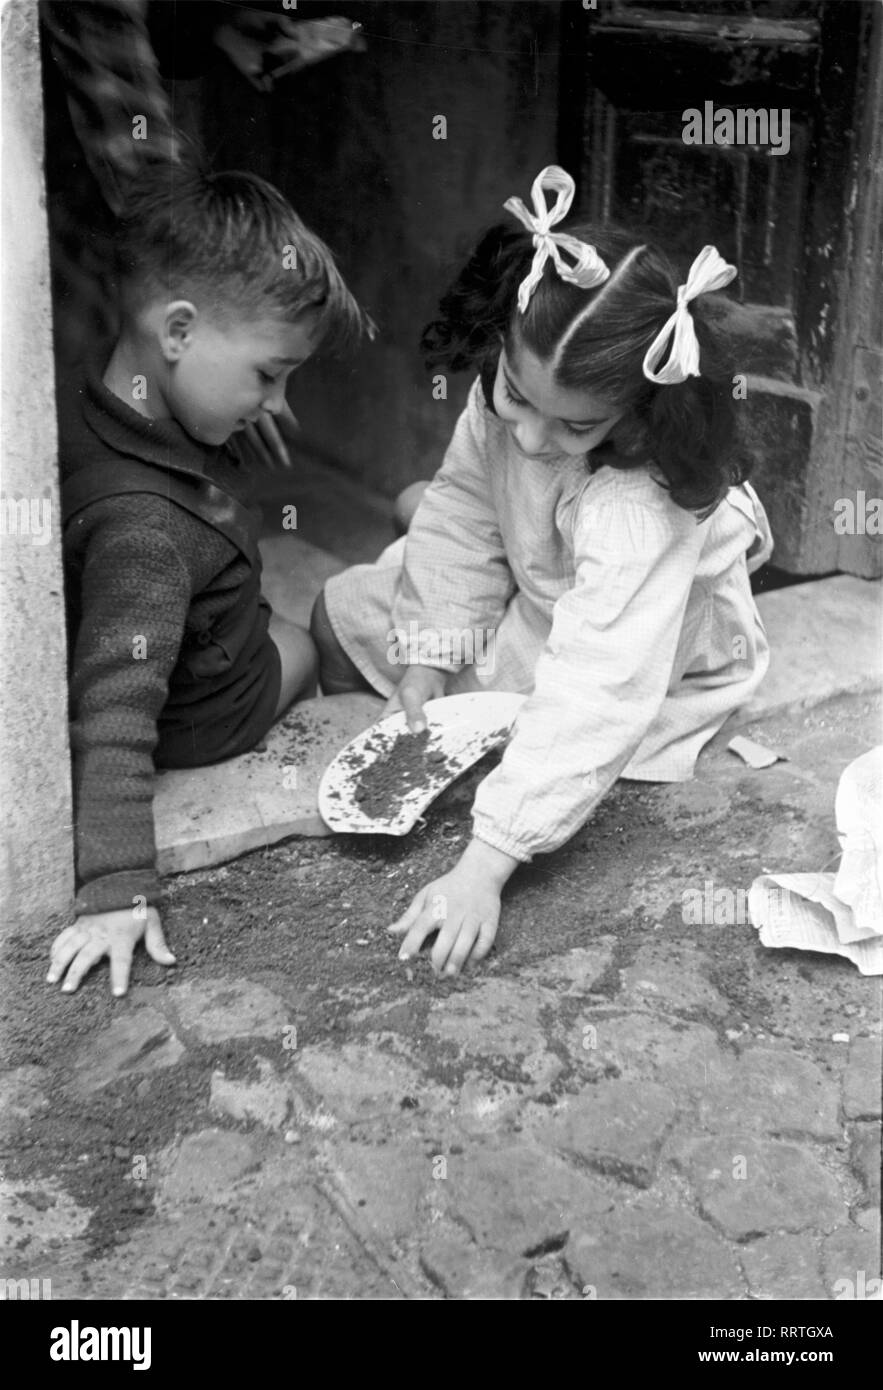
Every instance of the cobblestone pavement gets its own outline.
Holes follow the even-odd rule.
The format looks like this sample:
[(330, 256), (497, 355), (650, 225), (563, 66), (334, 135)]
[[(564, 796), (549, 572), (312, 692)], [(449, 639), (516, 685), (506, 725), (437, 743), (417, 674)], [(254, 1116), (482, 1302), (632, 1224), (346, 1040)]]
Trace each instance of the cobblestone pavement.
[[(752, 773), (717, 745), (692, 784), (657, 789), (671, 841), (661, 843), (658, 820), (617, 868), (616, 891), (632, 918), (623, 930), (589, 856), (561, 868), (575, 901), (599, 904), (578, 944), (506, 951), (453, 986), (432, 985), (427, 972), (396, 968), (310, 1005), (308, 981), (295, 1009), (283, 975), (204, 970), (136, 987), (122, 1006), (106, 1007), (102, 982), (52, 1008), (82, 1010), (64, 1054), (22, 1061), (2, 1076), (4, 1181), (0, 1276), (51, 1280), (53, 1297), (249, 1298), (831, 1299), (869, 1296), (879, 1289), (881, 987), (842, 960), (764, 949), (744, 919), (685, 929), (682, 894), (715, 879), (707, 847), (726, 834), (728, 809), (735, 785), (750, 786), (756, 809), (754, 842), (731, 843), (727, 885), (747, 887), (755, 871), (815, 867), (833, 837), (833, 789), (843, 764), (875, 740), (880, 706), (865, 697), (755, 728), (753, 734), (787, 750), (791, 761)], [(47, 1161), (47, 1136), (64, 1103), (107, 1118), (101, 1142)], [(330, 1037), (310, 1009), (332, 1007), (345, 1022)]]

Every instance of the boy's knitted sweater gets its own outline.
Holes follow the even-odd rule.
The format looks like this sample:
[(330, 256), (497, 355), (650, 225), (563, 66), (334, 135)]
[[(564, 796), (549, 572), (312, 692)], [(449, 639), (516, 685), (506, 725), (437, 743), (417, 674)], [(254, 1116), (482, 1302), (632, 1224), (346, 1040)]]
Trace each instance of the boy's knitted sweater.
[[(267, 635), (269, 609), (259, 592), (260, 561), (256, 546), (258, 513), (243, 510), (244, 479), (231, 451), (201, 447), (172, 420), (152, 421), (136, 413), (93, 376), (59, 411), (65, 527), (64, 544), (71, 666), (70, 697), (78, 890), (75, 908), (79, 915), (129, 907), (141, 896), (151, 903), (159, 899), (152, 811), (154, 761), (163, 762), (163, 727), (180, 729), (182, 709), (194, 730), (193, 756), (166, 758), (170, 765), (215, 760), (200, 757), (196, 729), (206, 708), (215, 718), (234, 691), (240, 707), (226, 757), (256, 743), (272, 720), (279, 686), (278, 655)], [(252, 517), (253, 533), (235, 542), (236, 529), (223, 525), (225, 508), (240, 517)], [(198, 501), (191, 510), (171, 499), (177, 488), (190, 487)], [(206, 491), (214, 496), (216, 515), (198, 500)], [(244, 724), (241, 715), (243, 681), (250, 694)]]

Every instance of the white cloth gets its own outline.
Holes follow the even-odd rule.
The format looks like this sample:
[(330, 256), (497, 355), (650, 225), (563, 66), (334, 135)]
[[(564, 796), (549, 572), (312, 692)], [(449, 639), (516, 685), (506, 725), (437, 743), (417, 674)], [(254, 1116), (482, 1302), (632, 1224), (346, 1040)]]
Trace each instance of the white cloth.
[(748, 484), (732, 489), (711, 517), (702, 523), (675, 504), (644, 468), (624, 472), (606, 465), (589, 477), (583, 457), (533, 462), (518, 452), (504, 424), (487, 407), (476, 381), (443, 463), (417, 510), (407, 537), (387, 549), (375, 565), (358, 565), (329, 580), (325, 590), (329, 618), (345, 651), (379, 692), (389, 696), (405, 669), (386, 660), (396, 629), (496, 631), (495, 665), (477, 674), (487, 688), (529, 693), (501, 763), (478, 788), (473, 812), (475, 835), (521, 860), (556, 849), (574, 834), (618, 776), (672, 782), (690, 777), (699, 751), (734, 709), (752, 695), (769, 664), (766, 637), (750, 591), (748, 573), (769, 557), (772, 545), (763, 507)]

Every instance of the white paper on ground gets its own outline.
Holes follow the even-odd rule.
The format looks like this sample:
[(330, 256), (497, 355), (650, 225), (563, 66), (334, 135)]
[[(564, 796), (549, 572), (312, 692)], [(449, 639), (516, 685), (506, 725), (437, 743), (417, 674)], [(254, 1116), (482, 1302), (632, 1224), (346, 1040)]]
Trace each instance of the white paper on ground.
[(883, 975), (883, 936), (857, 928), (850, 908), (834, 896), (834, 874), (801, 874), (765, 875), (756, 879), (749, 890), (748, 905), (752, 921), (760, 930), (760, 940), (764, 946), (808, 950), (841, 955), (853, 962), (864, 975)]
[(835, 815), (843, 853), (834, 886), (837, 899), (851, 907), (855, 924), (867, 934), (883, 934), (883, 747), (878, 747), (856, 759), (845, 769), (839, 781), (835, 801)]
[(840, 775), (835, 800), (835, 816), (843, 855), (837, 873), (813, 873), (766, 875), (755, 880), (748, 894), (749, 913), (764, 945), (836, 953), (852, 961), (864, 975), (883, 975), (883, 835), (881, 831), (881, 808), (883, 804), (883, 745), (855, 758)]
[(780, 760), (786, 760), (782, 755), (744, 736), (738, 735), (729, 741), (727, 748), (736, 754), (746, 763), (754, 769), (762, 769), (771, 765)]

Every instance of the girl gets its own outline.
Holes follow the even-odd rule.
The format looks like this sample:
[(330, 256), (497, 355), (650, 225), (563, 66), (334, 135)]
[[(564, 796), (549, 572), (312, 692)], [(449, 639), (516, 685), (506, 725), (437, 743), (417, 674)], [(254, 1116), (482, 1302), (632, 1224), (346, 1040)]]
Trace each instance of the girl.
[[(566, 171), (551, 165), (532, 185), (533, 215), (518, 198), (504, 204), (523, 226), (489, 230), (441, 303), (441, 316), (423, 335), (430, 364), (479, 372), (441, 468), (422, 496), (408, 534), (371, 565), (358, 565), (329, 580), (312, 621), (325, 691), (371, 687), (390, 698), (386, 710), (405, 709), (412, 730), (423, 728), (423, 701), (469, 688), (528, 692), (501, 763), (479, 786), (473, 809), (474, 836), (455, 868), (423, 889), (391, 931), (404, 937), (399, 958), (408, 960), (434, 931), (433, 968), (448, 975), (489, 952), (498, 927), (501, 889), (519, 863), (558, 848), (576, 832), (619, 776), (667, 782), (689, 778), (701, 747), (760, 684), (769, 651), (748, 580), (773, 549), (766, 518), (735, 447), (731, 375), (721, 363), (708, 296), (737, 275), (712, 246), (703, 249), (682, 285), (659, 249), (618, 231), (578, 223), (567, 234), (553, 230), (570, 208), (575, 185)], [(417, 635), (402, 655), (401, 633)], [(558, 193), (549, 210), (544, 189)], [(468, 650), (484, 655), (466, 664)]]

